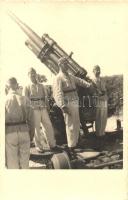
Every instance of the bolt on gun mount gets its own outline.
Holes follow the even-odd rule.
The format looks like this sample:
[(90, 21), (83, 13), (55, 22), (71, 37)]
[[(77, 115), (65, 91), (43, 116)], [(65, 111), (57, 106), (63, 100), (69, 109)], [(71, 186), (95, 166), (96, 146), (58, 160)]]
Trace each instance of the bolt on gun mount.
[(19, 19), (16, 15), (11, 12), (8, 12), (8, 14), (20, 27), (28, 37), (29, 38), (25, 43), (28, 48), (39, 58), (41, 62), (45, 64), (50, 70), (52, 73), (56, 75), (59, 72), (58, 61), (61, 57), (68, 57), (68, 63), (69, 71), (74, 75), (76, 75), (78, 73), (82, 73), (86, 70), (85, 69), (78, 65), (71, 57), (73, 53), (71, 52), (69, 56), (52, 38), (50, 38), (48, 34), (44, 34), (41, 39), (29, 26), (28, 26)]

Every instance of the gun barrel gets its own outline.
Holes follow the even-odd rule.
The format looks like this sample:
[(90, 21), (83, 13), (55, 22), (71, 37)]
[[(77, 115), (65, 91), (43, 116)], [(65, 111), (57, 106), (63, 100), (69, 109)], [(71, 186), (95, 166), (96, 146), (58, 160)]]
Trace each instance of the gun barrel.
[(25, 43), (26, 46), (38, 57), (41, 50), (36, 44), (35, 46), (35, 43), (31, 40), (27, 40)]
[(59, 70), (58, 64), (58, 60), (62, 57), (69, 57), (68, 67), (70, 72), (75, 75), (79, 72), (83, 72), (84, 69), (71, 58), (71, 56), (69, 56), (52, 38), (50, 38), (48, 34), (44, 34), (41, 39), (33, 30), (19, 19), (16, 15), (9, 11), (8, 14), (20, 27), (23, 31), (29, 38), (30, 39), (25, 42), (26, 45), (41, 61), (43, 63), (50, 69), (52, 73), (57, 74)]
[(24, 23), (14, 14), (10, 11), (8, 11), (8, 15), (14, 20), (12, 21), (15, 21), (26, 34), (39, 48), (42, 48), (44, 44), (43, 43), (43, 42), (39, 36), (28, 26)]

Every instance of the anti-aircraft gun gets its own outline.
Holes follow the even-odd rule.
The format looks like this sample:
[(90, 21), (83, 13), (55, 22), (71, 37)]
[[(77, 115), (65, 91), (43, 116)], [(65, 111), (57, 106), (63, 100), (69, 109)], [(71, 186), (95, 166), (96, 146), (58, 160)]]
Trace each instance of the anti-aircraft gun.
[[(60, 153), (55, 154), (51, 152), (50, 152), (46, 154), (40, 154), (36, 152), (31, 153), (31, 160), (33, 159), (39, 160), (39, 163), (45, 165), (45, 168), (64, 169), (68, 169), (72, 168), (79, 169), (92, 169), (113, 168), (122, 168), (122, 162), (123, 164), (122, 156), (123, 158), (122, 151), (122, 150), (118, 152), (100, 152), (102, 153), (96, 152), (92, 152), (88, 151), (80, 150), (80, 152), (76, 152), (76, 159), (72, 160), (68, 155), (66, 150), (64, 149), (65, 150)], [(69, 70), (73, 75), (78, 76), (85, 79), (87, 71), (83, 68), (77, 63), (76, 63), (72, 57), (72, 51), (69, 56), (52, 38), (50, 38), (48, 34), (44, 34), (41, 39), (30, 27), (29, 27), (25, 24), (17, 17), (13, 14), (14, 13), (8, 12), (9, 16), (16, 22), (29, 38), (25, 43), (28, 48), (35, 54), (40, 61), (46, 65), (49, 70), (55, 75), (58, 73), (59, 69), (58, 64), (58, 60), (62, 57), (68, 57), (68, 64)], [(63, 119), (63, 116), (58, 107), (53, 107), (52, 110), (53, 111), (51, 115), (52, 115), (51, 119), (53, 119), (53, 125), (59, 128), (59, 124), (61, 122), (60, 128), (61, 136), (62, 139), (62, 130), (65, 131), (65, 127)], [(94, 113), (91, 111), (95, 111), (93, 105), (91, 107), (90, 103), (91, 103), (89, 98), (89, 108), (88, 105), (84, 105), (81, 110), (84, 111), (83, 114), (85, 113), (85, 116), (83, 115), (85, 122), (91, 119), (93, 122), (94, 118)], [(82, 89), (81, 91), (79, 87), (78, 90), (79, 97), (84, 95)], [(59, 119), (60, 121), (56, 125), (56, 122), (55, 118)], [(89, 112), (85, 112), (87, 107)], [(90, 92), (85, 91), (86, 95)], [(86, 115), (90, 113), (91, 115), (90, 116)], [(42, 166), (39, 168), (43, 168)]]
[[(29, 39), (24, 43), (50, 71), (55, 75), (59, 72), (58, 61), (61, 57), (68, 57), (68, 67), (70, 72), (74, 75), (85, 79), (86, 77), (87, 71), (76, 62), (75, 61), (72, 57), (73, 52), (71, 52), (69, 56), (52, 38), (50, 38), (48, 34), (44, 34), (41, 38), (28, 26), (19, 19), (16, 15), (11, 12), (8, 12), (9, 16), (13, 19), (28, 37)], [(52, 107), (51, 112), (51, 117), (53, 124), (57, 127), (55, 128), (59, 128), (59, 123), (60, 125), (60, 129), (65, 131), (63, 119), (62, 113), (60, 112), (59, 108)], [(86, 132), (86, 123), (83, 122), (86, 121), (92, 121), (92, 123), (94, 119), (90, 120), (90, 116), (88, 119), (88, 114), (90, 115), (94, 117), (94, 112), (93, 114), (94, 109), (90, 106), (84, 105), (84, 108), (81, 109), (81, 116), (80, 116), (82, 127)], [(86, 98), (87, 96), (86, 103), (88, 100), (90, 105), (90, 97), (89, 100), (87, 95), (89, 93), (85, 90), (84, 90), (86, 94), (83, 94), (82, 93), (79, 87), (78, 90), (78, 94), (82, 97), (84, 95), (84, 100), (86, 95)], [(54, 100), (49, 102), (51, 102), (50, 106), (51, 105), (53, 105)], [(62, 123), (57, 122), (57, 118)], [(83, 114), (86, 113), (85, 115)], [(59, 116), (58, 118), (56, 117)]]

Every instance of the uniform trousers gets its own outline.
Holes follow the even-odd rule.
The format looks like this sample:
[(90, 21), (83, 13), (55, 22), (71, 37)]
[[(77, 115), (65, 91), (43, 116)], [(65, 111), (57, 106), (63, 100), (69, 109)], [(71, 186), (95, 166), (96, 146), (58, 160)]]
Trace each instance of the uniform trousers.
[(105, 130), (107, 122), (107, 100), (103, 100), (99, 99), (97, 100), (96, 111), (96, 119), (95, 124), (96, 134), (97, 136), (101, 136), (105, 135)]
[(67, 140), (68, 146), (69, 147), (75, 147), (77, 145), (79, 137), (80, 125), (79, 110), (79, 106), (77, 101), (71, 101), (70, 103), (69, 101), (67, 106), (70, 113), (71, 114), (64, 113), (63, 116), (64, 114), (64, 119), (66, 127)]
[(30, 148), (30, 137), (28, 132), (24, 132), (19, 131), (15, 132), (6, 133), (5, 138), (5, 148), (6, 160), (6, 164), (7, 168), (12, 169), (25, 169), (29, 168), (29, 164)]
[[(35, 142), (35, 146), (42, 150), (45, 148), (43, 148), (44, 146), (44, 135), (50, 148), (54, 147), (56, 146), (56, 142), (55, 140), (53, 127), (51, 123), (51, 120), (50, 120), (48, 112), (46, 108), (41, 108), (43, 109), (35, 109), (34, 112), (34, 118), (35, 130), (35, 134), (34, 138)], [(41, 125), (43, 131), (41, 131)]]

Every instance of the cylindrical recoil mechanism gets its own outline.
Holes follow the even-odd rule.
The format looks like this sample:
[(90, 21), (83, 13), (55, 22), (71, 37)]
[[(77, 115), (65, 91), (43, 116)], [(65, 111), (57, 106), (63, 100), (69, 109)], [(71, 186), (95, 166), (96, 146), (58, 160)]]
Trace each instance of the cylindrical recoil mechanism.
[[(75, 74), (79, 71), (82, 71), (83, 69), (82, 67), (75, 62), (72, 58), (72, 56), (73, 52), (70, 53), (70, 56), (51, 38), (50, 38), (48, 34), (44, 34), (42, 37), (42, 40), (44, 43), (49, 45), (50, 48), (51, 46), (51, 51), (58, 56), (58, 60), (59, 59), (62, 57), (68, 57), (68, 63), (69, 69), (71, 73)], [(59, 62), (55, 63), (58, 64), (58, 63)]]

